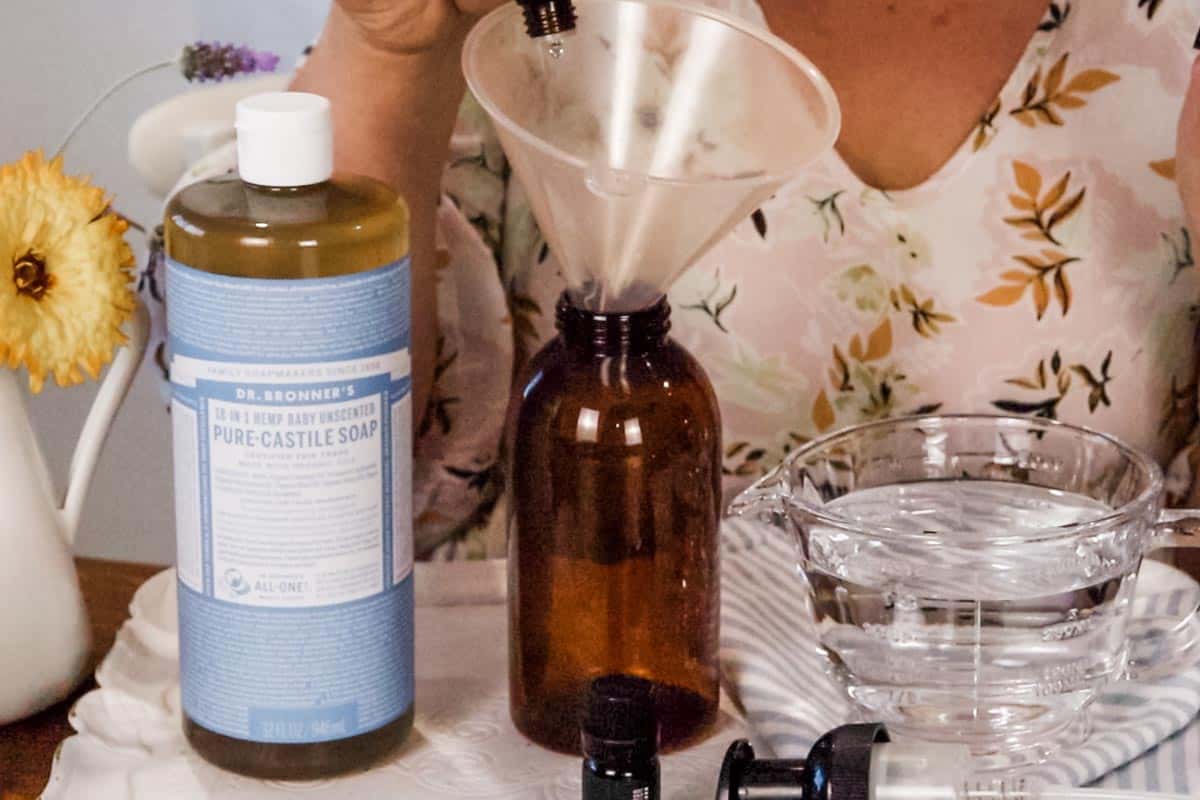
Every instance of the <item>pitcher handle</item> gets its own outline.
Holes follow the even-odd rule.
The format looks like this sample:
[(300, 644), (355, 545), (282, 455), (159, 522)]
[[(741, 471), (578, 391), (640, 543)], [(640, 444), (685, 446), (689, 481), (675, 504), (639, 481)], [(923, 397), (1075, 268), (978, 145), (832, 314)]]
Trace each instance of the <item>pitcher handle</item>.
[[(1131, 641), (1131, 650), (1127, 670), (1128, 678), (1154, 680), (1169, 676), (1200, 663), (1200, 587), (1189, 611), (1182, 617), (1151, 615), (1137, 615), (1130, 620), (1129, 637)], [(1161, 549), (1200, 548), (1200, 509), (1171, 509), (1161, 512), (1153, 530), (1153, 535), (1145, 552), (1149, 553)]]
[(140, 301), (127, 324), (128, 342), (118, 351), (101, 385), (81, 430), (70, 464), (64, 502), (60, 512), (63, 532), (68, 545), (73, 544), (81, 516), (83, 504), (101, 451), (113, 421), (135, 377), (145, 352), (149, 336), (148, 312)]

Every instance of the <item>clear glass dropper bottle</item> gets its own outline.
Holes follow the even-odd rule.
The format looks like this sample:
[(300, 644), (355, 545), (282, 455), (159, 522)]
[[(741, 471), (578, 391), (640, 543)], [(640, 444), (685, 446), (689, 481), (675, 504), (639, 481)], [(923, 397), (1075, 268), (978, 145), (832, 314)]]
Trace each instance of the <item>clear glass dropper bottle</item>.
[(1025, 779), (972, 775), (970, 750), (964, 746), (889, 741), (886, 729), (881, 724), (847, 725), (825, 734), (811, 749), (806, 759), (782, 760), (757, 759), (749, 742), (740, 739), (729, 748), (721, 772), (716, 800), (1184, 800), (1185, 796), (1136, 791), (1041, 786)]
[(872, 750), (870, 766), (871, 800), (1181, 800), (1184, 796), (1138, 791), (1046, 786), (1024, 778), (976, 776), (970, 771), (971, 757), (969, 749), (964, 746), (896, 743), (878, 745)]

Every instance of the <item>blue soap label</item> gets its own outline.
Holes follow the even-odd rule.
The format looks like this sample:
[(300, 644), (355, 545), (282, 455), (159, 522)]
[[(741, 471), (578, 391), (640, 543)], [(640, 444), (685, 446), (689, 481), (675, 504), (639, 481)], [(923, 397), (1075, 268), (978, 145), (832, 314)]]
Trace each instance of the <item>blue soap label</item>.
[(356, 736), (390, 723), (411, 709), (413, 694), (413, 633), (409, 267), (408, 259), (355, 275), (299, 280), (269, 280), (213, 275), (168, 259), (166, 280), (173, 423), (182, 706), (187, 716), (206, 729), (234, 738), (266, 743), (313, 743)]

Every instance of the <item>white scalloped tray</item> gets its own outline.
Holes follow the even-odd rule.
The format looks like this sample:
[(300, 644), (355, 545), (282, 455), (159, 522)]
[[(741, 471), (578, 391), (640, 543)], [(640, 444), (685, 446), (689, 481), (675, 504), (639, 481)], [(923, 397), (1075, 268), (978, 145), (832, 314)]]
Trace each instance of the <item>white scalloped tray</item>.
[[(180, 730), (174, 571), (167, 569), (140, 587), (131, 605), (131, 618), (124, 624), (113, 647), (97, 671), (98, 688), (81, 697), (69, 718), (78, 733), (62, 743), (43, 800), (210, 800), (246, 800), (296, 796), (350, 800), (362, 798), (494, 798), (502, 800), (579, 800), (581, 760), (544, 751), (520, 737), (508, 717), (505, 605), (495, 565), (423, 565), (418, 574), (416, 722), (411, 739), (389, 763), (357, 775), (307, 784), (250, 780), (210, 766), (189, 749)], [(724, 751), (730, 740), (750, 735), (738, 714), (726, 702), (717, 730), (710, 738), (687, 751), (663, 758), (663, 797), (672, 800), (710, 800)], [(445, 605), (468, 596), (476, 605)], [(488, 599), (480, 597), (479, 587), (494, 587)]]

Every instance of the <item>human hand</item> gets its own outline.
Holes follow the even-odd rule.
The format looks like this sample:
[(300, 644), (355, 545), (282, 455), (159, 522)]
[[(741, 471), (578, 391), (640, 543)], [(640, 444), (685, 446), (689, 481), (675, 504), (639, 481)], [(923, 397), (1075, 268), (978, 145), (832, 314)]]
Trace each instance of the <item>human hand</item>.
[(1179, 123), (1177, 145), (1177, 177), (1187, 216), (1187, 220), (1193, 233), (1200, 235), (1200, 57), (1193, 66), (1191, 84), (1185, 100), (1183, 112)]
[(502, 4), (506, 0), (337, 0), (330, 19), (331, 24), (341, 24), (348, 27), (367, 46), (388, 53), (417, 53), (433, 49), (452, 40), (455, 36), (464, 34), (474, 20), (488, 11)]

